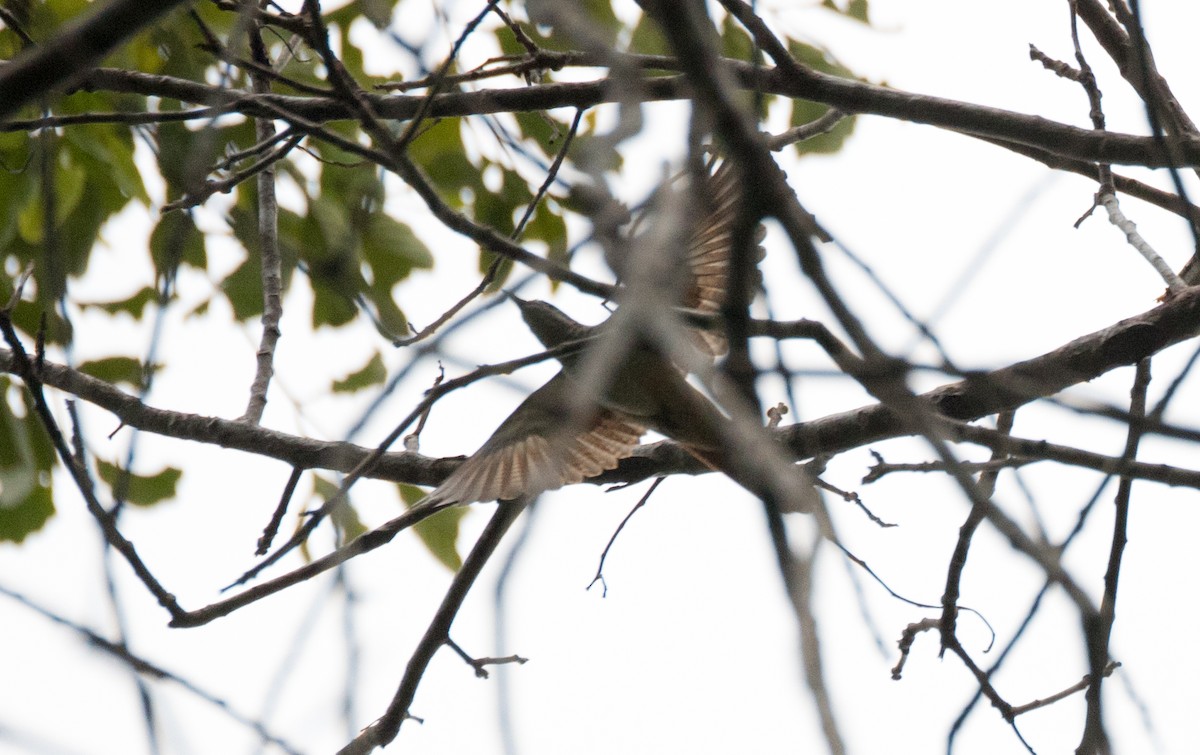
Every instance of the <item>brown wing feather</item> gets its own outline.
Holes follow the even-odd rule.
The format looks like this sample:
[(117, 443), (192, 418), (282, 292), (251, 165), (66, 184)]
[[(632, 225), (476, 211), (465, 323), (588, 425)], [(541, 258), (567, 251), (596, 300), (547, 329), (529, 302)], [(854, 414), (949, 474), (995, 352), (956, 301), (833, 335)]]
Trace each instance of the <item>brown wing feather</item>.
[[(742, 184), (736, 166), (729, 162), (722, 162), (709, 176), (702, 190), (707, 202), (705, 220), (699, 224), (689, 239), (687, 258), (692, 280), (683, 302), (684, 306), (704, 313), (717, 314), (724, 303), (730, 263), (733, 225), (736, 221), (743, 195)], [(726, 340), (721, 332), (697, 330), (698, 348), (715, 357), (727, 352)], [(765, 231), (760, 227), (756, 241), (760, 243)], [(759, 261), (766, 252), (759, 246)]]
[(426, 500), (437, 505), (464, 504), (479, 501), (511, 499), (521, 495), (534, 495), (578, 482), (615, 467), (620, 460), (629, 455), (645, 432), (645, 427), (623, 414), (599, 408), (576, 429), (570, 428), (570, 380), (561, 372), (529, 396), (500, 426), (475, 454), (462, 463)]

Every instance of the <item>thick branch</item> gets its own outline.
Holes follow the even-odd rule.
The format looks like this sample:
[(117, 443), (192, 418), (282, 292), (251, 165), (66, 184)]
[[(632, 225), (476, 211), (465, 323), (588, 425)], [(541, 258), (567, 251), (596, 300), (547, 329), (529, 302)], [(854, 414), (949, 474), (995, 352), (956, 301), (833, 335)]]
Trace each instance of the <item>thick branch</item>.
[[(1118, 367), (1127, 366), (1200, 333), (1200, 287), (1194, 287), (1166, 303), (1071, 342), (1040, 356), (938, 388), (919, 396), (941, 414), (952, 419), (970, 421), (1050, 396), (1078, 383), (1086, 382)], [(38, 375), (43, 382), (110, 411), (126, 425), (165, 436), (208, 443), (276, 459), (301, 468), (320, 468), (348, 472), (372, 451), (356, 444), (308, 439), (236, 421), (152, 408), (108, 383), (48, 361)], [(833, 454), (910, 433), (902, 419), (881, 405), (873, 405), (776, 430), (798, 459)], [(632, 482), (662, 474), (711, 472), (673, 442), (644, 445), (615, 469), (589, 481), (598, 484)], [(460, 459), (433, 459), (409, 452), (385, 453), (370, 474), (373, 478), (435, 486), (456, 467)], [(15, 373), (12, 352), (0, 349), (0, 371)], [(770, 329), (756, 322), (756, 333)]]
[[(1071, 386), (1091, 380), (1115, 368), (1131, 365), (1168, 347), (1183, 342), (1200, 333), (1200, 287), (1194, 287), (1165, 304), (1119, 322), (1103, 330), (1088, 334), (1046, 354), (929, 391), (921, 396), (942, 415), (967, 422), (1056, 394)], [(778, 432), (797, 458), (834, 454), (908, 433), (903, 419), (882, 405), (872, 405), (784, 428)], [(640, 447), (616, 469), (592, 480), (601, 483), (626, 482), (669, 473), (699, 474), (707, 471), (673, 442), (661, 442)]]
[(23, 105), (43, 96), (48, 92), (70, 86), (87, 72), (89, 68), (118, 47), (128, 38), (151, 23), (159, 16), (180, 4), (182, 0), (112, 0), (72, 23), (38, 46), (29, 48), (14, 61), (0, 69), (0, 121), (12, 115)]
[(510, 501), (499, 506), (458, 572), (421, 640), (410, 658), (399, 687), (383, 716), (366, 728), (340, 751), (338, 755), (364, 755), (393, 741), (404, 721), (410, 717), (410, 709), (420, 682), (438, 649), (448, 642), (450, 629), (469, 591), (508, 530), (525, 507), (525, 501)]
[[(1098, 132), (1006, 110), (894, 89), (808, 71), (800, 75), (774, 69), (756, 70), (748, 64), (722, 60), (740, 88), (827, 103), (844, 112), (880, 115), (944, 128), (983, 138), (1030, 146), (1061, 157), (1094, 162), (1164, 167), (1170, 162), (1153, 137)], [(367, 95), (367, 100), (380, 118), (409, 119), (425, 106), (431, 118), (512, 112), (542, 111), (560, 107), (584, 108), (634, 97), (646, 101), (675, 100), (692, 96), (685, 77), (670, 76), (645, 79), (634, 92), (619, 90), (610, 79), (579, 83), (554, 83), (513, 88), (491, 88), (470, 92), (451, 92), (436, 95), (427, 105), (425, 95)], [(260, 96), (170, 77), (99, 68), (88, 77), (84, 88), (166, 97), (199, 104), (222, 105), (251, 116), (270, 117), (282, 109), (314, 122), (353, 118), (344, 103), (332, 98), (279, 95)], [(1178, 137), (1168, 139), (1177, 159), (1190, 166), (1200, 166), (1200, 138)]]

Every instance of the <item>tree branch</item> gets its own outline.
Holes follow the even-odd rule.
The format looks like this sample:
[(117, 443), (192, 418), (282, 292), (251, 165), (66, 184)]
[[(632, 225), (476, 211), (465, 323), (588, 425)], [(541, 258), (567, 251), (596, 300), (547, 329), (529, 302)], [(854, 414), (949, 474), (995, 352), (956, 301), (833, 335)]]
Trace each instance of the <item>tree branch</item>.
[[(1093, 131), (1013, 111), (909, 92), (801, 69), (788, 73), (776, 68), (755, 70), (750, 64), (721, 59), (740, 89), (822, 102), (850, 114), (872, 114), (939, 127), (988, 140), (996, 140), (1037, 148), (1061, 158), (1157, 168), (1174, 164), (1154, 137)], [(693, 95), (684, 76), (665, 76), (641, 80), (636, 92), (618, 91), (610, 78), (580, 83), (553, 83), (511, 88), (489, 88), (471, 92), (449, 92), (436, 95), (427, 105), (430, 118), (548, 110), (561, 107), (585, 108), (635, 97), (642, 102), (684, 99)], [(257, 97), (248, 92), (219, 88), (172, 77), (112, 69), (96, 69), (80, 88), (166, 97), (196, 104), (223, 105), (249, 116), (262, 117), (284, 110), (315, 122), (355, 118), (345, 104), (338, 99), (274, 94)], [(379, 118), (408, 120), (426, 106), (425, 95), (366, 95), (367, 100)], [(1200, 137), (1173, 136), (1164, 138), (1178, 165), (1200, 166)]]
[(7, 118), (25, 104), (44, 97), (50, 92), (69, 87), (87, 73), (88, 69), (136, 33), (179, 4), (183, 0), (111, 0), (72, 22), (36, 47), (29, 47), (12, 62), (0, 68), (0, 120)]
[[(1049, 396), (1123, 366), (1127, 366), (1200, 333), (1200, 287), (1194, 287), (1163, 304), (1039, 356), (937, 388), (918, 396), (946, 418), (968, 422)], [(305, 438), (235, 421), (155, 408), (145, 404), (108, 383), (47, 360), (38, 375), (44, 383), (112, 412), (123, 424), (160, 435), (213, 444), (284, 461), (293, 466), (348, 472), (373, 451), (355, 444)], [(888, 408), (875, 404), (776, 430), (776, 438), (788, 445), (796, 459), (833, 454), (910, 433), (905, 424)], [(595, 484), (629, 483), (664, 474), (698, 474), (711, 472), (676, 444), (666, 441), (642, 446), (616, 468), (588, 481)], [(384, 453), (370, 474), (371, 478), (425, 485), (438, 485), (462, 460), (457, 458), (434, 459), (409, 452)], [(0, 371), (19, 374), (10, 351), (0, 348)], [(779, 324), (754, 322), (754, 333), (781, 331)]]

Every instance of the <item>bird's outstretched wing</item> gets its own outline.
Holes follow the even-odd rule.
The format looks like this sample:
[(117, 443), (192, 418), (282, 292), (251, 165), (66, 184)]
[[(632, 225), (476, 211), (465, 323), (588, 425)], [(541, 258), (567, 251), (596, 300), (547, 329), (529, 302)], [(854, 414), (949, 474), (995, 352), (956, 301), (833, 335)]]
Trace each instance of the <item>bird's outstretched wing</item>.
[[(725, 160), (706, 179), (701, 190), (706, 206), (703, 221), (696, 225), (694, 232), (689, 236), (687, 254), (688, 267), (692, 277), (682, 302), (684, 307), (708, 314), (717, 314), (724, 303), (729, 274), (734, 228), (744, 196), (743, 184), (736, 165)], [(714, 357), (724, 354), (728, 348), (725, 337), (721, 332), (713, 330), (697, 330), (697, 346), (704, 352)], [(761, 242), (764, 230), (760, 225), (756, 242)], [(766, 252), (759, 246), (758, 259), (762, 259)]]
[(561, 372), (532, 394), (503, 422), (486, 442), (424, 500), (439, 508), (449, 505), (530, 496), (578, 482), (615, 467), (638, 443), (647, 429), (624, 415), (598, 407), (589, 414), (579, 418), (571, 414), (575, 399), (570, 378)]

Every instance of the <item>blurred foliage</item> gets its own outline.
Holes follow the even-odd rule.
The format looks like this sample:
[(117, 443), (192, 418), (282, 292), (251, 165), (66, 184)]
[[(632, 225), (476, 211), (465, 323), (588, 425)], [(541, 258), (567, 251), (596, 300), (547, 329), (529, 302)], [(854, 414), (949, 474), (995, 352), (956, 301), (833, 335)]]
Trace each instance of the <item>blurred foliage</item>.
[(48, 435), (33, 411), (32, 401), (26, 392), (14, 389), (15, 382), (6, 375), (0, 375), (0, 541), (22, 542), (27, 535), (40, 529), (54, 512), (50, 470), (54, 460), (54, 452)]
[(123, 312), (137, 319), (142, 319), (146, 306), (157, 300), (158, 294), (153, 288), (147, 286), (140, 289), (131, 296), (121, 300), (109, 302), (78, 302), (82, 308), (96, 308), (104, 311), (111, 315)]
[(840, 4), (834, 0), (823, 0), (822, 5), (823, 7), (837, 12), (847, 17), (869, 25), (869, 4), (868, 0), (846, 0)]
[[(331, 520), (338, 532), (340, 545), (346, 543), (358, 537), (366, 532), (367, 528), (362, 522), (349, 500), (345, 499), (341, 504), (334, 507), (330, 516)], [(313, 493), (322, 504), (336, 496), (340, 489), (338, 484), (320, 474), (313, 474)], [(303, 525), (306, 515), (302, 514), (297, 520), (297, 528)], [(311, 558), (311, 554), (307, 550), (307, 542), (303, 547), (303, 552), (306, 558)]]
[[(467, 510), (463, 507), (451, 507), (414, 525), (413, 530), (437, 560), (452, 571), (457, 571), (462, 566), (462, 559), (457, 549), (457, 539), (460, 522)], [(398, 484), (398, 490), (404, 503), (410, 507), (419, 501), (426, 495), (426, 491), (416, 486), (407, 484)]]
[(331, 388), (334, 393), (358, 391), (383, 382), (386, 377), (386, 370), (381, 355), (376, 350), (365, 366), (341, 380), (334, 381)]
[(140, 361), (134, 357), (114, 356), (80, 363), (77, 367), (79, 371), (112, 384), (124, 383), (136, 389), (141, 389), (145, 387), (147, 372)]
[[(202, 96), (189, 101), (172, 92), (199, 91), (211, 95), (252, 89), (247, 60), (253, 58), (243, 18), (211, 1), (198, 0), (144, 29), (104, 61), (106, 68), (131, 72), (111, 89), (87, 80), (70, 92), (24, 108), (19, 118), (90, 116), (92, 120), (46, 128), (16, 123), (0, 136), (0, 303), (8, 300), (17, 274), (29, 268), (33, 275), (11, 316), (26, 338), (42, 337), (50, 347), (69, 347), (75, 335), (69, 313), (143, 320), (178, 304), (174, 282), (193, 271), (220, 282), (186, 313), (197, 318), (229, 311), (238, 322), (249, 322), (263, 313), (256, 164), (282, 143), (258, 145), (253, 120), (235, 112), (176, 120), (172, 117), (211, 104)], [(277, 224), (284, 292), (301, 277), (313, 291), (308, 319), (314, 328), (338, 329), (367, 316), (387, 339), (409, 334), (405, 297), (430, 293), (401, 285), (419, 271), (475, 246), (465, 240), (433, 250), (432, 217), (391, 214), (413, 192), (364, 157), (312, 134), (274, 165), (281, 196)], [(565, 107), (543, 111), (437, 118), (386, 124), (396, 136), (414, 129), (405, 154), (450, 209), (563, 265), (569, 264), (568, 216), (580, 210), (564, 181), (534, 200), (565, 140), (574, 111)], [(449, 40), (463, 32), (439, 19), (418, 38), (397, 20), (405, 0), (352, 0), (327, 13), (324, 19), (345, 71), (368, 94), (385, 81), (417, 81), (442, 66)], [(579, 0), (585, 23), (571, 31), (529, 22), (518, 4), (508, 8), (513, 23), (489, 14), (449, 70), (453, 75), (496, 55), (525, 56), (529, 45), (548, 51), (595, 49), (596, 44), (635, 54), (671, 55), (670, 45), (651, 20), (616, 13), (608, 0)], [(0, 375), (0, 539), (20, 541), (53, 514), (49, 471), (54, 457), (18, 383)], [(296, 32), (298, 17), (260, 34), (272, 61), (282, 61), (272, 91), (301, 100), (333, 93), (323, 59)], [(91, 7), (88, 0), (9, 1), (0, 39), (0, 60), (42, 43)], [(131, 503), (147, 506), (175, 495), (179, 469), (142, 477), (98, 461), (99, 478)], [(150, 374), (144, 358), (88, 351), (91, 360), (76, 367), (96, 378), (142, 392)], [(591, 165), (619, 171), (622, 157), (600, 136), (605, 121), (594, 107), (585, 113), (568, 158), (587, 152)], [(416, 530), (433, 554), (452, 569), (461, 564), (455, 546), (460, 510), (431, 519)], [(330, 391), (347, 394), (381, 385), (387, 377), (381, 353), (356, 355)], [(826, 112), (823, 105), (746, 92), (744, 101), (762, 117), (788, 106), (792, 125), (806, 123)], [(722, 55), (765, 66), (749, 35), (732, 17), (716, 17)], [(448, 93), (578, 79), (550, 69), (478, 82), (444, 82), (439, 91)], [(788, 39), (789, 51), (803, 64), (841, 77), (853, 74), (823, 49)], [(148, 245), (121, 238), (112, 221), (127, 209), (155, 216)], [(113, 299), (85, 301), (73, 297), (72, 282), (86, 274), (112, 276)], [(840, 150), (855, 123), (848, 117), (830, 133), (797, 145), (800, 154)], [(354, 119), (316, 119), (318, 126), (358, 145), (373, 143)], [(867, 24), (866, 0), (823, 0), (829, 11)], [(333, 518), (345, 540), (364, 530), (350, 503)], [(211, 268), (217, 238), (233, 243), (241, 258)], [(513, 265), (500, 264), (492, 289), (502, 286)], [(317, 496), (330, 496), (335, 484), (318, 476)], [(161, 209), (172, 202), (183, 208), (207, 203), (205, 221), (192, 209)], [(495, 257), (479, 249), (478, 270), (488, 270)], [(410, 503), (423, 493), (410, 485), (399, 492)], [(129, 118), (159, 113), (156, 123)], [(419, 85), (403, 96), (424, 96)], [(372, 38), (380, 48), (363, 49)]]
[(109, 486), (114, 499), (138, 506), (150, 506), (174, 498), (182, 475), (181, 470), (169, 467), (153, 475), (138, 475), (101, 460), (97, 460), (97, 471), (101, 480)]
[[(797, 154), (831, 154), (840, 151), (853, 131), (857, 122), (857, 116), (849, 116), (840, 120), (830, 131), (794, 144)], [(793, 40), (789, 44), (789, 52), (798, 61), (817, 71), (847, 78), (854, 78), (854, 74), (845, 66), (833, 59), (829, 53), (816, 47)], [(800, 99), (792, 100), (790, 125), (794, 127), (812, 122), (829, 112), (830, 107), (824, 104)]]

